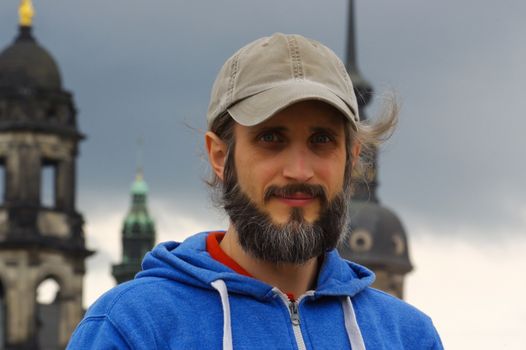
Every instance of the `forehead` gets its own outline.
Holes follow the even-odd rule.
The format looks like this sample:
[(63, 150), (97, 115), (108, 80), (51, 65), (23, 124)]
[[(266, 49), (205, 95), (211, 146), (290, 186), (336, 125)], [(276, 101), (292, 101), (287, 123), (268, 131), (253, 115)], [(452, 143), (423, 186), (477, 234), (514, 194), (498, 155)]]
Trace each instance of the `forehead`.
[(312, 128), (329, 128), (343, 131), (343, 127), (345, 123), (345, 118), (340, 111), (328, 104), (321, 101), (312, 100), (308, 100), (293, 104), (278, 112), (268, 119), (258, 125), (251, 127), (255, 129), (278, 126), (285, 126), (299, 129), (303, 127)]

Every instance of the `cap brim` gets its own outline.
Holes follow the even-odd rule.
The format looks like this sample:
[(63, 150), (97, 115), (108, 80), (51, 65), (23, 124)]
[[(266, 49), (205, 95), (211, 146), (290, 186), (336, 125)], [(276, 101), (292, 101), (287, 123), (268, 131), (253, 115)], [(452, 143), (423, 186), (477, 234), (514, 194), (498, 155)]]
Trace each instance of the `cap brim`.
[(278, 85), (269, 89), (248, 97), (229, 107), (227, 110), (234, 120), (240, 124), (246, 126), (251, 126), (259, 124), (285, 108), (298, 102), (308, 100), (317, 100), (322, 101), (338, 109), (351, 123), (354, 129), (356, 129), (357, 115), (340, 97), (331, 91), (325, 86), (318, 83), (306, 80), (297, 80), (287, 83)]

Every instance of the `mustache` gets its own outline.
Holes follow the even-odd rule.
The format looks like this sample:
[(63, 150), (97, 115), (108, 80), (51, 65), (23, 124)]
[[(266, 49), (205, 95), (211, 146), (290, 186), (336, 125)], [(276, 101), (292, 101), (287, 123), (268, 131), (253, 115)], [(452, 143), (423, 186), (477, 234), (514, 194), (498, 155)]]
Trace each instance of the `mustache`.
[(320, 199), (322, 204), (328, 203), (328, 197), (326, 192), (322, 185), (299, 183), (294, 184), (290, 184), (283, 186), (271, 185), (265, 190), (264, 197), (265, 202), (269, 201), (273, 197), (286, 197), (291, 196), (297, 193), (303, 193), (308, 195), (312, 197), (316, 197)]

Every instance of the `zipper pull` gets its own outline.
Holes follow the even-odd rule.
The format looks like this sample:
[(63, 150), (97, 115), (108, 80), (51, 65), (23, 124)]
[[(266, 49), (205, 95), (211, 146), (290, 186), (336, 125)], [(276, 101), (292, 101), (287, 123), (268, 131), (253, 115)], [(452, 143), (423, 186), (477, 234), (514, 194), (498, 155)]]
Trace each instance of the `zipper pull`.
[(298, 308), (298, 303), (295, 301), (289, 301), (289, 306), (291, 321), (294, 326), (298, 326), (300, 323)]

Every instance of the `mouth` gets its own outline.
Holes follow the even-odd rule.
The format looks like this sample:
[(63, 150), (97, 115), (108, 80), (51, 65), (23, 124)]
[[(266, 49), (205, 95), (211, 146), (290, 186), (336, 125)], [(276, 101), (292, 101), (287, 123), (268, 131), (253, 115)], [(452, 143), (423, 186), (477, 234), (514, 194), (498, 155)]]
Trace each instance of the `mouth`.
[(274, 200), (289, 207), (303, 207), (319, 201), (319, 203), (322, 207), (327, 201), (327, 196), (325, 190), (321, 185), (309, 184), (303, 184), (290, 184), (283, 186), (279, 186), (273, 185), (265, 190), (264, 198), (264, 202), (268, 202), (270, 200)]
[(276, 199), (285, 204), (292, 207), (302, 207), (307, 205), (311, 203), (316, 200), (317, 197), (306, 193), (298, 192), (296, 193), (283, 195), (279, 196), (275, 196)]

